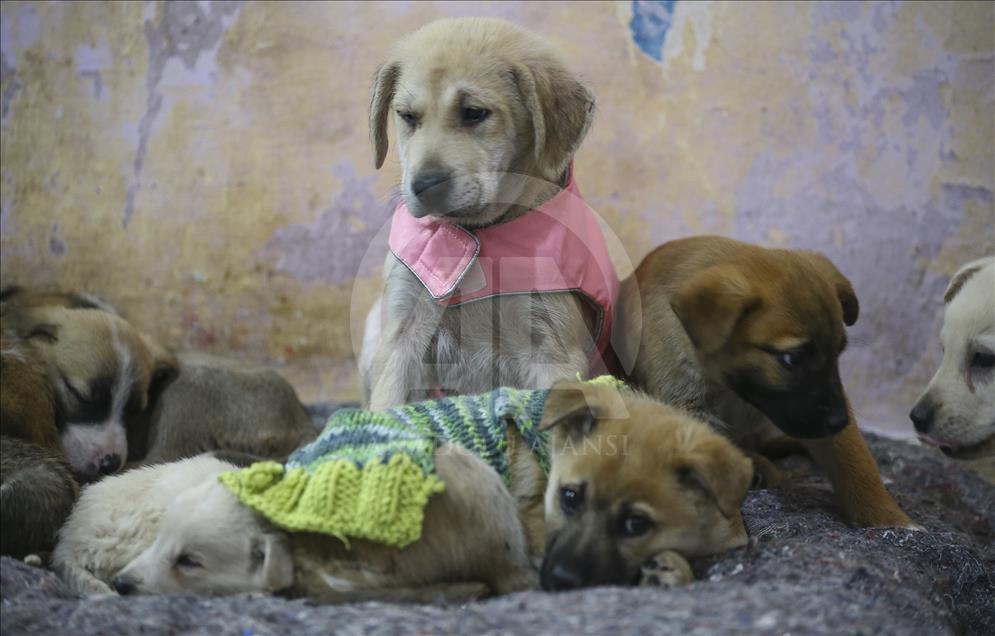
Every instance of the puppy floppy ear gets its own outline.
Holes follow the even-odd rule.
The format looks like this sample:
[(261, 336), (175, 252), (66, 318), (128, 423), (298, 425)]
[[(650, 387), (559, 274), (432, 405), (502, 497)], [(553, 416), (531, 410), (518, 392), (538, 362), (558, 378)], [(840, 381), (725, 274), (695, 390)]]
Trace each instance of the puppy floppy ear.
[(554, 60), (540, 59), (527, 64), (516, 64), (512, 69), (512, 74), (524, 101), (531, 115), (534, 134), (534, 156), (539, 169), (549, 180), (559, 180), (585, 136), (593, 118), (595, 95), (571, 73)]
[(728, 340), (736, 326), (745, 315), (759, 304), (760, 300), (749, 281), (733, 265), (716, 265), (697, 274), (671, 298), (671, 306), (695, 347), (702, 352), (709, 353), (719, 350)]
[(958, 293), (966, 282), (974, 275), (990, 263), (995, 262), (995, 258), (989, 257), (974, 261), (965, 265), (959, 269), (951, 279), (944, 293), (943, 299), (945, 304), (949, 304)]
[(376, 169), (380, 169), (385, 161), (388, 148), (387, 123), (391, 105), (396, 89), (396, 84), (400, 71), (400, 65), (397, 61), (383, 65), (378, 70), (374, 82), (369, 113), (369, 132), (374, 151)]
[(284, 537), (271, 533), (266, 533), (263, 538), (253, 545), (252, 552), (253, 559), (257, 562), (259, 570), (258, 576), (260, 582), (267, 591), (276, 592), (290, 587), (294, 581), (294, 568), (290, 552)]
[(832, 261), (820, 253), (812, 252), (805, 253), (809, 260), (816, 268), (830, 283), (834, 288), (842, 309), (844, 325), (851, 326), (857, 321), (859, 314), (859, 303), (851, 282), (842, 274)]
[(593, 429), (597, 418), (595, 406), (590, 403), (587, 396), (579, 383), (571, 381), (560, 381), (553, 386), (546, 400), (539, 429), (546, 430), (556, 427), (572, 438), (578, 438), (588, 435)]
[(718, 437), (712, 437), (697, 444), (677, 459), (676, 472), (678, 482), (689, 491), (715, 504), (725, 518), (730, 518), (738, 512), (742, 503), (745, 498), (753, 477), (753, 465), (751, 461), (726, 440)]

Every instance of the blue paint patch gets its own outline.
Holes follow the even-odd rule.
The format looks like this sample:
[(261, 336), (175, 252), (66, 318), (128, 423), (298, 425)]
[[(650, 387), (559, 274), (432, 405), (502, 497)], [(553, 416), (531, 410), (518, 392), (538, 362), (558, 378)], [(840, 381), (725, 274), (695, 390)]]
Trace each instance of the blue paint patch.
[(632, 0), (632, 18), (629, 25), (634, 41), (644, 53), (657, 61), (662, 61), (665, 39), (671, 25), (677, 0)]

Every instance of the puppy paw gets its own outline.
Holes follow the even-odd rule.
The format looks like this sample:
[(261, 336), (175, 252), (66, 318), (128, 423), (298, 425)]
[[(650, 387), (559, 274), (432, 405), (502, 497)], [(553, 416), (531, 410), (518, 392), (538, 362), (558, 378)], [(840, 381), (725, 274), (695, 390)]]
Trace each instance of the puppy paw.
[(639, 586), (644, 587), (658, 587), (666, 589), (682, 586), (690, 583), (694, 580), (690, 565), (680, 554), (672, 551), (665, 551), (648, 560), (641, 568)]
[(42, 567), (43, 562), (40, 556), (36, 554), (30, 554), (24, 557), (23, 561), (26, 565), (34, 567)]
[(750, 486), (751, 490), (767, 489), (774, 488), (781, 484), (785, 480), (780, 470), (766, 457), (757, 453), (750, 452), (746, 452), (747, 457), (751, 460), (754, 469), (753, 476)]

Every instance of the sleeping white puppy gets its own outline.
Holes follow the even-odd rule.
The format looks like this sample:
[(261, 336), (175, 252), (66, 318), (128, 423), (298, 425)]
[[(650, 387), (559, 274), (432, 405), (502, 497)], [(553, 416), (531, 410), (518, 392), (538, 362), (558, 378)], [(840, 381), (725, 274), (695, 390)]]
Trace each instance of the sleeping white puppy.
[(166, 508), (181, 492), (208, 481), (215, 481), (220, 473), (234, 469), (235, 465), (206, 454), (172, 463), (149, 466), (106, 478), (85, 488), (71, 515), (60, 530), (58, 543), (53, 553), (53, 568), (74, 591), (84, 594), (98, 593), (113, 594), (111, 583), (116, 573), (151, 545), (158, 531), (160, 518)]
[[(113, 578), (113, 587), (121, 594), (179, 594), (226, 595), (248, 593), (272, 593), (324, 602), (349, 602), (371, 600), (406, 602), (456, 601), (482, 596), (490, 591), (504, 593), (536, 586), (538, 575), (526, 552), (524, 532), (518, 520), (516, 503), (499, 477), (480, 457), (445, 445), (438, 450), (435, 461), (438, 476), (447, 484), (446, 491), (432, 497), (427, 506), (421, 539), (401, 550), (358, 538), (346, 544), (334, 537), (315, 533), (282, 531), (238, 501), (237, 497), (216, 479), (209, 479), (178, 495), (164, 513), (156, 535)], [(472, 541), (465, 533), (472, 527)]]
[(910, 415), (921, 440), (941, 448), (945, 454), (960, 459), (971, 459), (995, 455), (995, 257), (988, 257), (966, 264), (954, 275), (944, 295), (945, 311), (941, 337), (944, 355), (940, 366)]

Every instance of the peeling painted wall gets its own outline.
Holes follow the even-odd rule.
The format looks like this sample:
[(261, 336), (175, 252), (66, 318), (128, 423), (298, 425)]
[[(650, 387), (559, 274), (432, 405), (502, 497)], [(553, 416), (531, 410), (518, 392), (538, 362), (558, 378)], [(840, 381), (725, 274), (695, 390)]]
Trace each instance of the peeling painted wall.
[(585, 196), (621, 240), (633, 262), (662, 241), (693, 233), (720, 233), (770, 245), (822, 249), (854, 282), (864, 306), (843, 369), (859, 414), (871, 425), (907, 428), (904, 414), (939, 358), (938, 332), (943, 287), (961, 262), (995, 251), (993, 3), (698, 3), (665, 1), (605, 3), (2, 3), (2, 36), (2, 172), (0, 250), (3, 282), (83, 287), (116, 303), (130, 319), (175, 347), (204, 349), (272, 364), (283, 370), (308, 400), (356, 397), (350, 316), (363, 313), (376, 291), (383, 251), (368, 251), (389, 215), (389, 194), (399, 175), (396, 160), (375, 172), (365, 128), (369, 81), (391, 42), (434, 17), (495, 14), (544, 33), (594, 88), (599, 98), (596, 122), (575, 163)]

